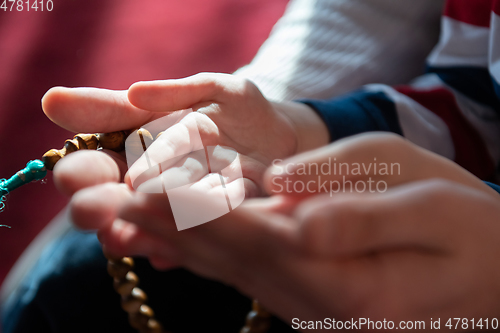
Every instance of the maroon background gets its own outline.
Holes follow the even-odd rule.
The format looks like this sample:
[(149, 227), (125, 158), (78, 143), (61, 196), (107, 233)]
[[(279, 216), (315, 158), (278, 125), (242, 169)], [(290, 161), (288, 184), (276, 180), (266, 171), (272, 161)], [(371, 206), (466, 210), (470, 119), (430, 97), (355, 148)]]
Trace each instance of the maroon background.
[[(73, 134), (59, 128), (48, 120), (41, 110), (40, 99), (51, 86), (93, 86), (114, 89), (126, 89), (134, 81), (183, 77), (202, 71), (231, 72), (250, 61), (276, 21), (283, 13), (288, 0), (53, 0), (53, 12), (0, 11), (0, 178), (7, 178), (25, 166), (28, 160), (38, 158), (50, 148), (61, 148), (65, 139), (70, 138)], [(13, 228), (0, 228), (0, 282), (17, 258), (36, 235), (66, 204), (67, 198), (56, 192), (50, 173), (45, 184), (31, 184), (9, 194), (6, 210), (0, 214), (0, 224), (9, 225)]]

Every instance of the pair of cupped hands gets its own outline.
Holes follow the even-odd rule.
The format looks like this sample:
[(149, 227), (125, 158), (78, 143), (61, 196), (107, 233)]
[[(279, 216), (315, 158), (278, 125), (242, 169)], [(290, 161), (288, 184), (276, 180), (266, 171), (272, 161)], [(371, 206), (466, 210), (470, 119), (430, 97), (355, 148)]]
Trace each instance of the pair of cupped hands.
[[(396, 135), (384, 133), (367, 133), (340, 140), (329, 145), (327, 129), (316, 113), (307, 106), (299, 103), (277, 103), (268, 101), (250, 81), (223, 74), (200, 74), (182, 79), (134, 83), (126, 92), (91, 88), (51, 88), (42, 100), (43, 110), (51, 120), (70, 131), (93, 133), (137, 128), (177, 110), (190, 109), (194, 111), (166, 130), (149, 148), (150, 156), (160, 155), (164, 160), (190, 148), (189, 135), (196, 125), (204, 146), (229, 146), (238, 152), (247, 200), (228, 214), (203, 225), (177, 232), (167, 194), (142, 193), (132, 188), (129, 174), (124, 156), (113, 152), (78, 151), (59, 161), (54, 171), (56, 184), (61, 191), (72, 197), (70, 207), (73, 221), (79, 228), (97, 230), (99, 238), (106, 250), (117, 255), (145, 255), (157, 269), (166, 269), (181, 266), (201, 275), (224, 282), (261, 301), (272, 312), (290, 323), (294, 317), (306, 320), (365, 318), (394, 320), (425, 320), (454, 317), (471, 318), (492, 318), (500, 313), (500, 196), (478, 179), (451, 161), (420, 148)], [(373, 167), (367, 174), (357, 175), (334, 172), (321, 174), (321, 182), (329, 181), (384, 181), (388, 190), (359, 192), (349, 187), (337, 193), (320, 193), (324, 188), (317, 187), (318, 175), (299, 171), (301, 165), (322, 164), (334, 160), (338, 163), (398, 163), (400, 172), (393, 174), (377, 174)], [(200, 166), (192, 159), (181, 159), (162, 172), (205, 189), (221, 185), (207, 183), (200, 171)], [(291, 184), (316, 184), (312, 191), (284, 191), (285, 181)]]

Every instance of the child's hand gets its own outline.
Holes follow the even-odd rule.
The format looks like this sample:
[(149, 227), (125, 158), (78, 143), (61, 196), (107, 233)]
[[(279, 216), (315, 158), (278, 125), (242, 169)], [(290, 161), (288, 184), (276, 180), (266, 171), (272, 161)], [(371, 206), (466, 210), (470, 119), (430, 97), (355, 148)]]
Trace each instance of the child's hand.
[[(299, 152), (328, 143), (326, 128), (316, 114), (307, 106), (296, 103), (284, 104), (272, 103), (266, 100), (251, 82), (230, 75), (220, 74), (199, 74), (185, 79), (144, 82), (140, 82), (131, 86), (128, 92), (86, 88), (69, 89), (65, 88), (53, 88), (43, 98), (43, 108), (49, 118), (59, 125), (70, 130), (80, 132), (107, 132), (140, 127), (144, 124), (177, 110), (192, 108), (196, 113), (190, 115), (198, 125), (204, 146), (222, 145), (236, 149), (239, 154), (244, 155), (241, 159), (244, 178), (248, 180), (247, 184), (247, 195), (254, 196), (260, 193), (261, 178), (265, 169), (274, 159), (287, 157)], [(112, 170), (113, 178), (102, 174), (110, 168), (101, 171), (91, 165), (109, 165), (109, 159), (92, 152), (77, 153), (62, 160), (56, 168), (56, 180), (63, 191), (70, 194), (81, 188), (111, 180), (116, 181), (116, 170)], [(162, 136), (163, 142), (169, 142), (172, 148), (168, 153), (173, 155), (188, 142), (189, 136), (182, 136), (182, 129)], [(181, 122), (180, 127), (187, 128), (187, 121)], [(314, 131), (314, 136), (308, 135), (308, 131)]]

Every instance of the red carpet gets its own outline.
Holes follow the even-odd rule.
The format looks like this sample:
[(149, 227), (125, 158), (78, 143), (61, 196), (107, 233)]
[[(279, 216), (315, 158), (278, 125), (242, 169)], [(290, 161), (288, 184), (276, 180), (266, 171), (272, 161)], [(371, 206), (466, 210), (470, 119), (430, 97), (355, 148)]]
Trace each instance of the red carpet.
[[(59, 128), (48, 120), (41, 111), (40, 99), (51, 86), (92, 86), (124, 90), (134, 81), (183, 77), (202, 71), (231, 72), (250, 61), (276, 21), (283, 13), (287, 0), (119, 0), (53, 0), (53, 11), (20, 11), (0, 10), (0, 178), (7, 178), (25, 166), (27, 161), (38, 158), (50, 148), (60, 149), (65, 139), (71, 138), (73, 134)], [(8, 225), (12, 228), (0, 227), (0, 282), (17, 258), (36, 235), (66, 204), (67, 199), (57, 193), (49, 174), (46, 184), (31, 184), (10, 194), (5, 212), (0, 213), (0, 224)]]

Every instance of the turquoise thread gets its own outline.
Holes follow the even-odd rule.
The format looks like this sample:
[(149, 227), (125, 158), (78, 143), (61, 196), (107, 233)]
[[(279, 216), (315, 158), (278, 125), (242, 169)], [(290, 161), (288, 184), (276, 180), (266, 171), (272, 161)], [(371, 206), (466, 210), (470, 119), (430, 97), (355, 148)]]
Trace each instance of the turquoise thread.
[[(7, 180), (3, 179), (0, 179), (0, 194), (1, 198), (0, 205), (0, 213), (5, 207), (5, 202), (9, 193), (15, 189), (30, 182), (43, 179), (46, 175), (47, 171), (44, 164), (41, 160), (33, 160), (28, 162), (25, 168), (17, 172), (17, 173)], [(0, 225), (1, 227), (6, 225)]]
[[(0, 212), (2, 212), (5, 208), (6, 204), (5, 206), (5, 202), (7, 199), (6, 194), (4, 195), (2, 195), (0, 199)], [(5, 179), (1, 179), (0, 181), (0, 185), (4, 180), (5, 182)], [(6, 226), (4, 225), (0, 225), (1, 226)]]

